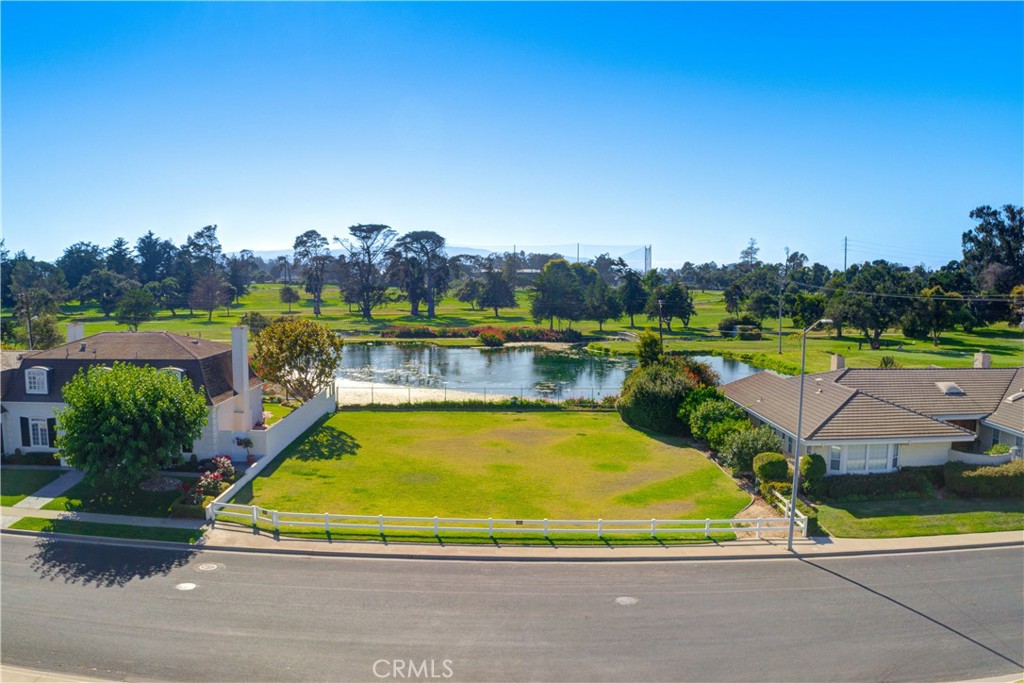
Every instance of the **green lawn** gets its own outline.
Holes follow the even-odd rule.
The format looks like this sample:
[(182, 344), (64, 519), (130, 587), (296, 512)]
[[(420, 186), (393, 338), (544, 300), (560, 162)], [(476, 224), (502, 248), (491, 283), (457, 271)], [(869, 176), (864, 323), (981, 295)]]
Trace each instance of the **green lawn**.
[(12, 506), (62, 475), (64, 471), (24, 470), (17, 470), (4, 468), (0, 473), (0, 505), (7, 506)]
[(379, 412), (339, 412), (310, 431), (233, 501), (281, 511), (409, 516), (578, 519), (693, 519), (733, 517), (751, 498), (700, 453), (676, 439), (650, 436), (627, 427), (615, 413), (529, 413)]
[(59, 533), (129, 539), (136, 539), (190, 543), (195, 543), (203, 536), (204, 530), (198, 529), (157, 528), (115, 524), (85, 522), (61, 519), (57, 520), (34, 517), (25, 517), (12, 524), (11, 528), (38, 532)]
[(1024, 500), (1004, 499), (973, 500), (954, 498), (930, 498), (851, 502), (818, 505), (819, 522), (832, 536), (854, 538), (886, 538), (1017, 530), (1024, 529)]
[(273, 403), (263, 402), (263, 411), (271, 413), (271, 417), (266, 420), (266, 425), (268, 426), (279, 421), (292, 412), (294, 408), (277, 403)]
[(63, 495), (46, 504), (43, 509), (54, 510), (112, 514), (133, 515), (152, 517), (169, 517), (171, 510), (171, 503), (182, 494), (179, 489), (165, 492), (149, 492), (137, 490), (128, 495), (108, 496), (99, 496), (86, 482), (81, 482), (70, 489)]

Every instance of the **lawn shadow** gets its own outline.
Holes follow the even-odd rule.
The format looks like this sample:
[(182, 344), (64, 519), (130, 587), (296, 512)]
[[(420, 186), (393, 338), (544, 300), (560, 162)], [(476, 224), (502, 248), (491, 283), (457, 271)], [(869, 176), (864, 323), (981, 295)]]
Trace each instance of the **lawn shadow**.
[(88, 585), (99, 587), (121, 587), (136, 579), (143, 579), (168, 575), (172, 570), (185, 565), (202, 549), (198, 545), (178, 550), (135, 547), (113, 547), (108, 545), (88, 543), (50, 537), (40, 537), (35, 545), (36, 551), (30, 558), (32, 569), (43, 579), (54, 581), (61, 579), (66, 583)]

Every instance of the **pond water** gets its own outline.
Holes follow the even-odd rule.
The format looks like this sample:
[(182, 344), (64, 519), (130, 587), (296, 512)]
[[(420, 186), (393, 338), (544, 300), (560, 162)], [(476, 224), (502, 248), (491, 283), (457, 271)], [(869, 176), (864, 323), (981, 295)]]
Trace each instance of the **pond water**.
[[(418, 387), (443, 388), (478, 393), (518, 395), (525, 398), (562, 398), (578, 396), (597, 399), (618, 393), (626, 375), (636, 364), (635, 360), (621, 357), (598, 356), (581, 351), (555, 351), (539, 348), (510, 348), (495, 350), (472, 348), (450, 348), (427, 345), (353, 344), (345, 346), (341, 364), (336, 374), (343, 380)], [(744, 363), (713, 356), (696, 356), (700, 360), (707, 362), (721, 375), (723, 384), (752, 374), (760, 370)]]

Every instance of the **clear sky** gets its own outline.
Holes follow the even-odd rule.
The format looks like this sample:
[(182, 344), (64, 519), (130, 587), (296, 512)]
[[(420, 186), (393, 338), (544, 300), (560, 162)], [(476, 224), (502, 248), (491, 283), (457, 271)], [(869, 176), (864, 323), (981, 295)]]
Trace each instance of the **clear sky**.
[(765, 260), (781, 260), (786, 245), (833, 267), (842, 265), (842, 239), (850, 237), (850, 261), (879, 258), (937, 266), (960, 256), (960, 234), (972, 225), (967, 213), (979, 204), (1024, 204), (1024, 3), (601, 3), (443, 4), (421, 3), (2, 3), (2, 227), (7, 246), (51, 261), (70, 243), (84, 239), (107, 246), (119, 235), (133, 241), (149, 229), (180, 244), (194, 230), (214, 222), (225, 249), (285, 249), (307, 228), (339, 236), (353, 223), (387, 223), (398, 230), (435, 229), (455, 245), (652, 244), (655, 266), (707, 261), (734, 262), (750, 237), (757, 239)]

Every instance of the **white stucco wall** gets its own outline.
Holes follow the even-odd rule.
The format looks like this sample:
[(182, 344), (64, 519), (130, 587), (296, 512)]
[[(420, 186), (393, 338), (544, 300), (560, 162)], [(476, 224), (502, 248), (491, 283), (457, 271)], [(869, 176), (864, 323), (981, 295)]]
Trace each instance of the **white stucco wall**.
[(938, 443), (906, 443), (900, 445), (900, 467), (907, 467), (935, 465), (941, 465), (946, 463), (948, 459), (948, 454), (951, 447), (951, 442), (942, 442)]

